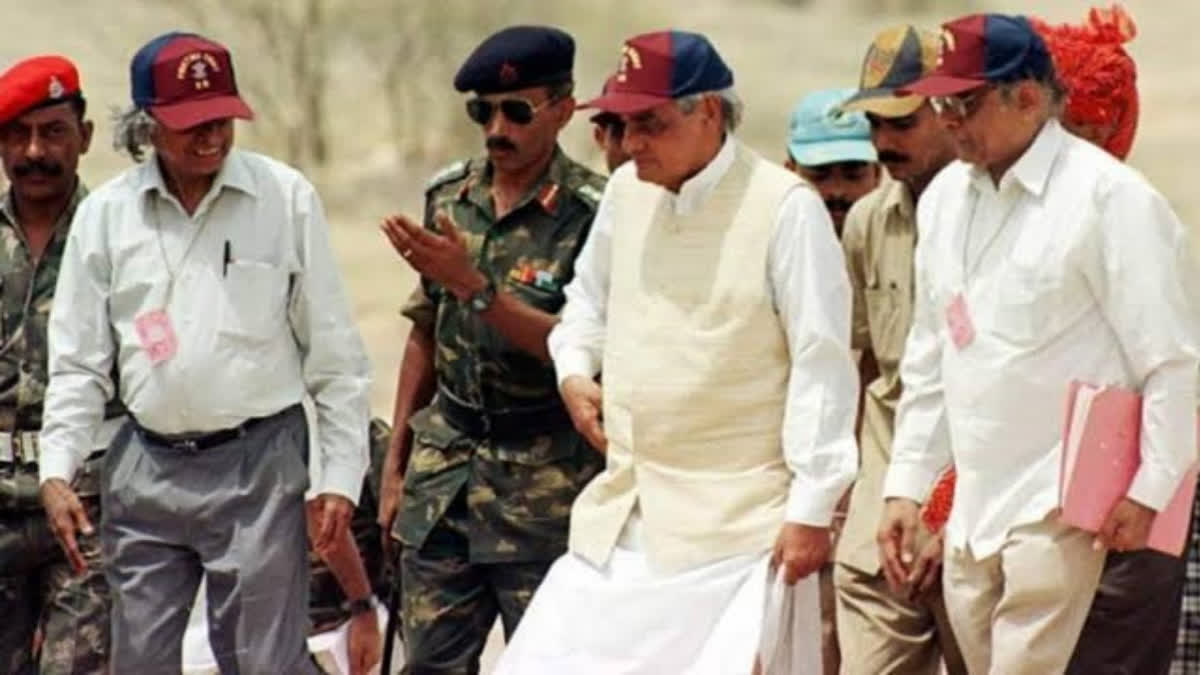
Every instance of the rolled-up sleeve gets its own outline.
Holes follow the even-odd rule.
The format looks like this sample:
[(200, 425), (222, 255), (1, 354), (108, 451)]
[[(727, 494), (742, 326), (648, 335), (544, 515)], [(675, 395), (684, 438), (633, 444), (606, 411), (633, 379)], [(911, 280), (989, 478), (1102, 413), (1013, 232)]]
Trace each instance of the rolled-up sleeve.
[(1143, 396), (1141, 435), (1141, 464), (1127, 494), (1131, 499), (1159, 511), (1168, 503), (1196, 458), (1196, 376), (1200, 355), (1200, 335), (1195, 307), (1187, 291), (1198, 282), (1195, 261), (1186, 231), (1161, 195), (1139, 181), (1125, 180), (1113, 187), (1099, 206), (1101, 216), (1095, 233), (1098, 244), (1090, 269), (1101, 307), (1116, 335)]
[[(928, 259), (930, 237), (921, 233), (915, 252), (915, 281), (913, 323), (906, 342), (900, 368), (903, 391), (897, 411), (896, 431), (891, 450), (891, 459), (883, 488), (884, 498), (901, 497), (920, 502), (925, 499), (938, 475), (952, 460), (941, 369), (943, 348), (938, 309), (930, 289), (928, 274), (931, 263)], [(928, 189), (918, 206), (917, 224), (932, 222), (936, 199)]]
[(858, 395), (858, 377), (849, 346), (852, 297), (843, 256), (831, 219), (819, 197), (808, 187), (797, 187), (788, 194), (779, 210), (768, 259), (768, 283), (785, 333), (791, 362), (782, 434), (785, 459), (793, 475), (786, 510), (787, 521), (822, 527), (829, 527), (836, 505), (856, 475), (858, 455), (853, 433)]
[(575, 374), (593, 379), (600, 371), (605, 343), (605, 330), (609, 284), (613, 209), (612, 194), (607, 188), (598, 207), (588, 238), (575, 262), (575, 276), (564, 289), (566, 300), (558, 322), (548, 335), (548, 349), (555, 367), (558, 383)]
[(66, 243), (48, 324), (49, 379), (45, 396), (43, 426), (39, 442), (39, 481), (57, 478), (70, 482), (93, 447), (95, 434), (103, 418), (105, 403), (114, 396), (114, 386), (110, 376), (115, 356), (115, 348), (109, 318), (109, 300), (111, 264), (106, 241), (105, 205), (100, 201), (88, 197), (78, 207)]
[(301, 268), (293, 285), (289, 318), (302, 357), (303, 377), (307, 392), (313, 401), (317, 418), (321, 484), (312, 492), (343, 495), (357, 504), (364, 475), (369, 465), (368, 441), (370, 368), (363, 343), (350, 309), (332, 251), (328, 226), (319, 197), (310, 185), (298, 186), (294, 199)]

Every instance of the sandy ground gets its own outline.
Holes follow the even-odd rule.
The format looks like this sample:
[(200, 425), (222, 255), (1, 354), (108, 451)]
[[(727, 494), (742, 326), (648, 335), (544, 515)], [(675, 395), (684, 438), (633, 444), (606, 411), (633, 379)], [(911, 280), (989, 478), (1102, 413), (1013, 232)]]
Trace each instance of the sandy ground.
[[(854, 86), (865, 46), (877, 29), (905, 21), (931, 27), (966, 8), (982, 11), (1037, 12), (1053, 20), (1079, 19), (1089, 4), (1078, 0), (936, 0), (941, 13), (911, 15), (850, 10), (866, 0), (813, 0), (807, 4), (777, 0), (665, 0), (654, 4), (617, 0), (586, 5), (580, 0), (555, 3), (554, 20), (577, 36), (577, 74), (581, 96), (598, 90), (602, 75), (615, 64), (620, 39), (633, 33), (669, 25), (709, 33), (736, 73), (738, 87), (748, 106), (742, 137), (770, 157), (782, 156), (788, 109), (806, 91), (823, 86)], [(381, 216), (395, 210), (419, 213), (422, 182), (440, 165), (479, 149), (479, 139), (465, 121), (445, 140), (445, 155), (401, 162), (379, 104), (377, 64), (351, 60), (339, 64), (327, 105), (333, 109), (334, 164), (311, 174), (325, 196), (337, 250), (359, 326), (374, 364), (373, 412), (390, 417), (392, 393), (407, 326), (396, 311), (415, 283), (412, 273), (399, 262), (375, 227)], [(189, 27), (166, 0), (5, 0), (6, 32), (0, 44), (0, 67), (34, 53), (62, 52), (79, 61), (98, 130), (92, 153), (84, 160), (83, 175), (94, 185), (128, 164), (109, 148), (108, 108), (128, 101), (128, 60), (139, 44), (166, 29)], [(1200, 99), (1200, 50), (1193, 29), (1200, 21), (1200, 3), (1190, 0), (1135, 0), (1127, 3), (1141, 30), (1130, 49), (1139, 62), (1142, 109), (1141, 125), (1131, 162), (1148, 175), (1189, 225), (1200, 219), (1200, 193), (1193, 184), (1200, 141), (1194, 122)], [(580, 116), (568, 129), (562, 141), (568, 152), (598, 166), (600, 158), (590, 144), (586, 120)], [(514, 11), (496, 20), (505, 23), (546, 21), (538, 3), (516, 3)], [(275, 68), (270, 62), (256, 60), (252, 43), (235, 53), (235, 65), (243, 70)], [(276, 152), (251, 125), (241, 132), (243, 145)], [(223, 5), (253, 2), (257, 0), (194, 0), (194, 6), (217, 13)], [(455, 27), (450, 23), (417, 28), (435, 39)], [(408, 78), (420, 83), (429, 64), (414, 63)], [(253, 43), (246, 34), (215, 35), (229, 42)], [(494, 660), (498, 642), (495, 633), (485, 661)], [(446, 97), (456, 96), (446, 82)]]

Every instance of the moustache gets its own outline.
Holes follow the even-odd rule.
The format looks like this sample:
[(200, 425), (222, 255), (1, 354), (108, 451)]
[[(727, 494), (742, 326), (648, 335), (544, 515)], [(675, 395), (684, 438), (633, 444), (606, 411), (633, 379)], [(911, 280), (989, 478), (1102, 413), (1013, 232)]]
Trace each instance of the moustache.
[(487, 138), (485, 142), (485, 147), (489, 150), (503, 150), (514, 151), (517, 149), (516, 144), (506, 137), (500, 136), (493, 136)]
[(837, 211), (846, 212), (852, 207), (852, 201), (838, 197), (834, 197), (825, 200), (824, 202), (827, 208), (831, 212)]
[(42, 160), (29, 160), (13, 167), (13, 172), (16, 177), (21, 178), (27, 177), (37, 173), (47, 177), (60, 177), (65, 169), (59, 164)]

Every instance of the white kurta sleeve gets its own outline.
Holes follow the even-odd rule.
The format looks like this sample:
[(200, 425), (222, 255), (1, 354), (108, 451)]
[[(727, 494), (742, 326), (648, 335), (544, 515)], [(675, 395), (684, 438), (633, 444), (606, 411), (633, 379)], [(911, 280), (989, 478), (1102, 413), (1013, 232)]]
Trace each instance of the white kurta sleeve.
[[(921, 232), (915, 252), (913, 324), (908, 336), (900, 366), (903, 390), (897, 411), (896, 431), (891, 450), (891, 458), (883, 489), (883, 497), (901, 497), (920, 502), (924, 501), (938, 475), (952, 460), (941, 369), (942, 358), (941, 313), (932, 294), (928, 274), (930, 266), (930, 237)], [(917, 224), (932, 222), (935, 198), (928, 189), (918, 205)]]
[(598, 207), (596, 216), (587, 239), (575, 262), (575, 276), (564, 289), (566, 300), (558, 322), (548, 336), (548, 349), (554, 364), (558, 383), (575, 374), (593, 379), (600, 371), (604, 352), (606, 315), (611, 262), (610, 258), (613, 210), (611, 190), (606, 189)]
[(857, 407), (858, 375), (849, 347), (851, 308), (851, 291), (842, 253), (830, 216), (816, 193), (806, 187), (797, 187), (788, 194), (779, 210), (768, 258), (768, 282), (786, 337), (791, 362), (782, 434), (785, 460), (793, 474), (786, 511), (787, 521), (828, 528), (837, 503), (853, 480), (857, 470), (858, 452), (853, 434)]
[(1185, 290), (1199, 281), (1185, 230), (1162, 196), (1140, 181), (1128, 180), (1115, 185), (1098, 208), (1101, 215), (1094, 235), (1096, 244), (1089, 274), (1102, 311), (1115, 332), (1143, 397), (1141, 436), (1141, 464), (1127, 495), (1132, 499), (1157, 511), (1167, 505), (1183, 476), (1196, 459), (1196, 376), (1200, 346), (1196, 310)]

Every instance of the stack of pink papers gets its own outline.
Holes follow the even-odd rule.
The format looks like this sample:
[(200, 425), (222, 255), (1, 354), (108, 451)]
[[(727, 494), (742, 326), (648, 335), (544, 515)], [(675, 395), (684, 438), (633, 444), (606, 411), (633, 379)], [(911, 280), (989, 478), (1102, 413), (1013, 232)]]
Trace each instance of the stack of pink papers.
[[(1068, 396), (1060, 485), (1061, 519), (1066, 523), (1087, 531), (1096, 532), (1101, 529), (1111, 510), (1126, 495), (1140, 464), (1141, 396), (1135, 392), (1115, 387), (1100, 388), (1076, 381), (1071, 383)], [(1148, 547), (1175, 556), (1181, 555), (1186, 543), (1197, 482), (1197, 468), (1195, 464), (1184, 477), (1168, 505), (1155, 518), (1148, 539)]]

